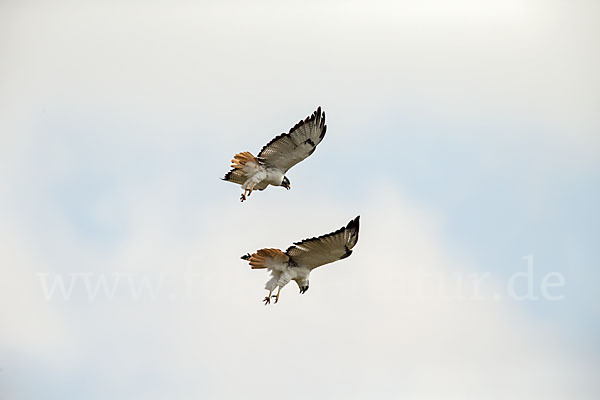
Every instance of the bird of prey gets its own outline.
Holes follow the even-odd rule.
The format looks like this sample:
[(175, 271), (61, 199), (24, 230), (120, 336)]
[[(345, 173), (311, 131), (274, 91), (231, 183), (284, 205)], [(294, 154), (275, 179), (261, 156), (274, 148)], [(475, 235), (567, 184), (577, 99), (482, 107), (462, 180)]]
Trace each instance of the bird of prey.
[(283, 133), (275, 137), (266, 145), (261, 150), (256, 157), (246, 151), (235, 155), (232, 161), (231, 170), (221, 179), (241, 185), (243, 190), (240, 200), (243, 202), (255, 189), (262, 191), (269, 185), (280, 186), (290, 189), (290, 181), (285, 175), (289, 169), (312, 154), (325, 135), (327, 126), (325, 124), (325, 114), (319, 107), (312, 115), (300, 121), (287, 133)]
[[(303, 240), (295, 243), (284, 252), (278, 249), (270, 248), (259, 249), (256, 253), (243, 255), (241, 258), (248, 261), (252, 269), (268, 269), (271, 273), (271, 278), (266, 284), (264, 288), (270, 292), (264, 299), (265, 305), (270, 304), (271, 298), (275, 297), (275, 304), (279, 300), (281, 289), (293, 280), (297, 283), (300, 290), (300, 294), (304, 294), (309, 289), (309, 276), (312, 270), (320, 266), (349, 257), (352, 253), (352, 249), (358, 241), (359, 225), (359, 215), (344, 227), (328, 234)], [(272, 295), (274, 289), (278, 289), (276, 295)]]

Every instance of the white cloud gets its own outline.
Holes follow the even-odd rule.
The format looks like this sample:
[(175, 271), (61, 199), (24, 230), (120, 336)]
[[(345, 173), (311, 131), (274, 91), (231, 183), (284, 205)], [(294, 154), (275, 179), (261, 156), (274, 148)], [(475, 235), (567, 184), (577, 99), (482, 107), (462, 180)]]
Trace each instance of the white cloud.
[[(266, 8), (241, 4), (218, 6), (214, 4), (140, 7), (134, 2), (94, 8), (87, 6), (12, 6), (10, 33), (15, 39), (4, 44), (4, 52), (10, 62), (4, 66), (4, 93), (11, 101), (34, 97), (43, 102), (90, 102), (97, 106), (121, 108), (125, 113), (151, 109), (159, 112), (201, 113), (205, 110), (217, 119), (230, 118), (233, 112), (243, 122), (256, 113), (256, 106), (285, 110), (320, 99), (342, 108), (386, 107), (391, 104), (410, 106), (419, 103), (433, 112), (472, 119), (474, 112), (492, 118), (517, 111), (525, 118), (548, 119), (561, 124), (564, 131), (594, 139), (590, 131), (597, 127), (595, 112), (599, 82), (595, 73), (599, 61), (592, 50), (596, 44), (588, 40), (595, 25), (588, 22), (585, 10), (535, 2), (465, 2), (383, 3), (368, 8), (357, 1), (345, 8), (333, 3), (317, 7), (272, 5)], [(281, 104), (282, 92), (287, 95), (284, 109)], [(592, 13), (593, 5), (585, 4)]]
[[(166, 273), (167, 279), (157, 301), (132, 301), (123, 290), (114, 302), (85, 300), (40, 302), (31, 272), (43, 267), (31, 261), (10, 272), (19, 288), (29, 287), (28, 293), (7, 292), (4, 304), (12, 303), (15, 316), (2, 322), (13, 327), (3, 341), (14, 347), (13, 354), (29, 351), (45, 362), (63, 355), (65, 341), (79, 344), (71, 364), (62, 367), (66, 375), (92, 368), (91, 386), (102, 381), (107, 388), (95, 392), (118, 398), (131, 389), (124, 382), (145, 374), (161, 377), (145, 386), (155, 387), (156, 396), (175, 392), (178, 399), (192, 396), (261, 398), (268, 388), (289, 399), (315, 392), (324, 396), (362, 397), (453, 398), (478, 397), (561, 398), (577, 392), (579, 398), (594, 398), (596, 362), (576, 353), (555, 328), (531, 321), (519, 303), (489, 300), (502, 282), (487, 280), (480, 289), (486, 300), (444, 300), (435, 281), (423, 281), (422, 297), (413, 288), (415, 271), (449, 277), (454, 273), (476, 272), (480, 269), (450, 255), (437, 231), (436, 219), (392, 189), (374, 189), (371, 199), (361, 206), (361, 238), (352, 258), (315, 270), (308, 294), (300, 296), (292, 284), (284, 290), (280, 303), (266, 308), (261, 304), (266, 273), (251, 270), (237, 256), (263, 246), (285, 247), (292, 241), (335, 229), (355, 215), (353, 207), (322, 204), (292, 224), (285, 219), (260, 222), (263, 207), (234, 204), (212, 205), (209, 210), (175, 207), (186, 188), (182, 182), (171, 185), (169, 195), (149, 198), (142, 192), (123, 205), (131, 219), (131, 238), (111, 256), (105, 272)], [(168, 222), (179, 215), (186, 215), (196, 227), (186, 241), (178, 241)], [(51, 316), (54, 336), (41, 335), (42, 326), (31, 331), (21, 318), (25, 315), (45, 315)], [(196, 273), (193, 284), (195, 298), (179, 299), (184, 293), (181, 275), (190, 272)], [(278, 200), (261, 193), (261, 201), (276, 215), (284, 215), (284, 208)], [(315, 199), (298, 194), (286, 202), (285, 209), (296, 208)], [(405, 293), (397, 291), (403, 278), (409, 282)], [(77, 265), (70, 255), (64, 255), (66, 264)], [(34, 344), (42, 339), (43, 349)]]

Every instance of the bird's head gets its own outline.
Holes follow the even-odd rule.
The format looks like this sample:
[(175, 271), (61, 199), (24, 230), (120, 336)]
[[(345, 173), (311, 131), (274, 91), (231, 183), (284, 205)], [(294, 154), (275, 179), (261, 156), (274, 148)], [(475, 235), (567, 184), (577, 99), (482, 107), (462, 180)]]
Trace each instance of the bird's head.
[(285, 187), (288, 191), (291, 187), (290, 182), (288, 178), (284, 176), (282, 181), (281, 186)]

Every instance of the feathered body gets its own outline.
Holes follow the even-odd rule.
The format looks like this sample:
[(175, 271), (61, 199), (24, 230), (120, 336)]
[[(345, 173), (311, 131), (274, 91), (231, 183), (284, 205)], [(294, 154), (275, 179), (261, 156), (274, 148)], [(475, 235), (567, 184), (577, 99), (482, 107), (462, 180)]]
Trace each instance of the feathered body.
[(272, 292), (277, 288), (276, 303), (278, 300), (281, 289), (293, 280), (297, 283), (301, 293), (305, 293), (309, 287), (309, 277), (312, 270), (323, 265), (346, 258), (352, 254), (352, 249), (358, 241), (359, 225), (359, 215), (345, 226), (334, 232), (314, 238), (306, 239), (295, 243), (284, 252), (278, 249), (269, 248), (261, 249), (255, 253), (242, 256), (241, 259), (248, 260), (252, 269), (267, 269), (271, 274), (271, 279), (265, 284), (265, 289), (269, 291), (269, 295), (263, 300), (269, 305)]
[(283, 133), (271, 140), (268, 144), (264, 146), (256, 157), (249, 152), (244, 152), (236, 154), (231, 162), (231, 169), (223, 179), (240, 185), (244, 191), (241, 197), (241, 201), (246, 200), (246, 195), (250, 195), (253, 190), (265, 190), (269, 185), (276, 186), (282, 186), (290, 190), (290, 183), (285, 174), (292, 167), (312, 154), (325, 135), (327, 126), (325, 124), (325, 114), (319, 107), (312, 115), (300, 121), (287, 133)]

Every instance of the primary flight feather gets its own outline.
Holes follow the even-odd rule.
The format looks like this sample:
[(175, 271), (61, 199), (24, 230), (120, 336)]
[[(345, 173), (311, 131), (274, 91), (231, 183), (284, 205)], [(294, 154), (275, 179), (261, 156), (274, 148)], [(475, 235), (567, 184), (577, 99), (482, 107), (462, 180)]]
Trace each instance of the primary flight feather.
[[(301, 294), (305, 293), (309, 287), (309, 276), (312, 270), (320, 266), (349, 257), (358, 240), (360, 215), (343, 227), (329, 234), (304, 240), (295, 243), (284, 252), (278, 249), (268, 248), (261, 249), (252, 254), (246, 254), (240, 258), (248, 261), (252, 269), (268, 269), (271, 273), (271, 278), (266, 284), (264, 288), (270, 292), (264, 299), (265, 305), (270, 303), (271, 297), (275, 297), (275, 304), (279, 299), (281, 289), (293, 280), (297, 283)], [(278, 289), (277, 294), (272, 296), (274, 289)]]
[(249, 152), (243, 152), (235, 155), (232, 161), (231, 169), (222, 179), (241, 185), (243, 190), (240, 200), (243, 202), (254, 190), (264, 190), (268, 185), (285, 187), (290, 190), (290, 181), (285, 175), (289, 169), (312, 154), (325, 135), (327, 127), (325, 123), (325, 114), (319, 106), (316, 111), (305, 119), (300, 121), (287, 133), (283, 133), (272, 139), (268, 144), (263, 147), (256, 157)]

